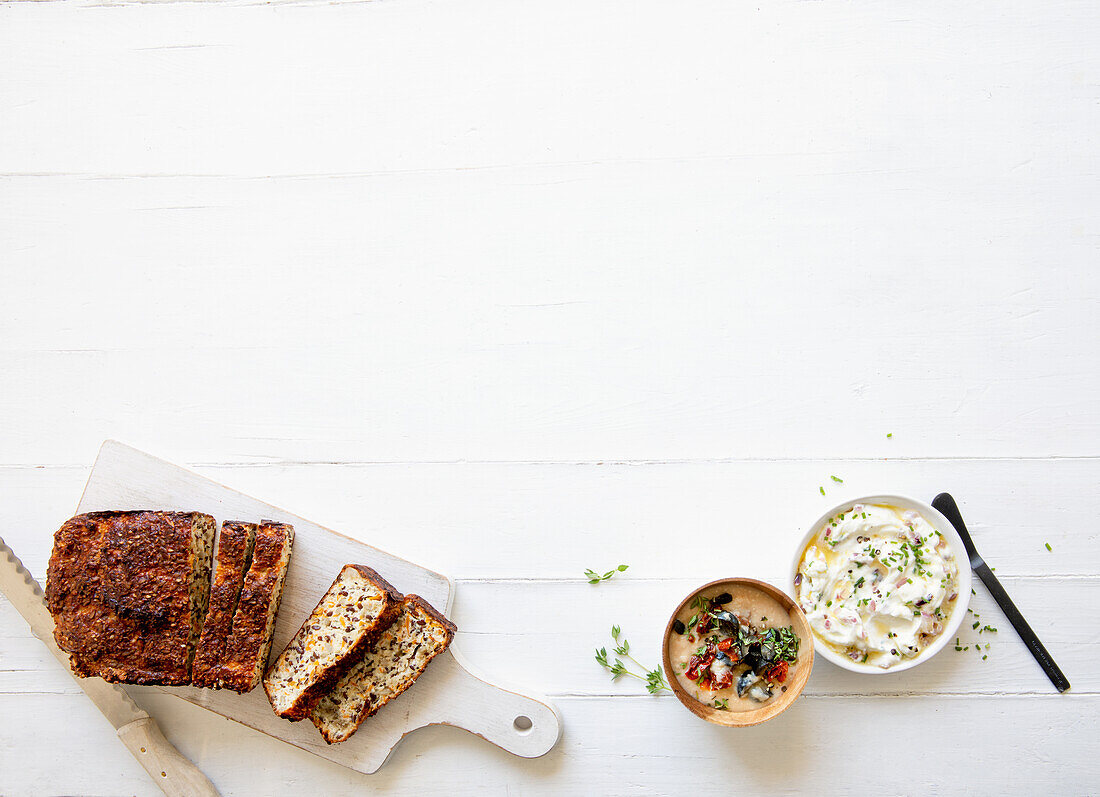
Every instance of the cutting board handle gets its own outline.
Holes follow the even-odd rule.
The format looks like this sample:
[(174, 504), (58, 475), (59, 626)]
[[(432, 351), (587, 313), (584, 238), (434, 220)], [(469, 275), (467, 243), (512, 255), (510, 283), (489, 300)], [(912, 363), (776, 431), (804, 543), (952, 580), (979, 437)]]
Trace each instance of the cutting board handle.
[(455, 707), (454, 712), (444, 711), (443, 723), (463, 728), (515, 755), (528, 758), (540, 757), (550, 751), (561, 737), (562, 723), (556, 711), (546, 698), (525, 694), (492, 684), (474, 670), (453, 645), (438, 663), (452, 669), (461, 677), (447, 680), (461, 685), (462, 698), (449, 704)]

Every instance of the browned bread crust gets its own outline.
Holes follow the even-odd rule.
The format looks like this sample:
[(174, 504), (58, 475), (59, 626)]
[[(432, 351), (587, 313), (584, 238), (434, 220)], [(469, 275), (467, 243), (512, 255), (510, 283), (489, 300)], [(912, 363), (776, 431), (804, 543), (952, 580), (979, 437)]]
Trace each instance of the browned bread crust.
[(209, 608), (195, 654), (192, 671), (192, 685), (218, 689), (221, 666), (227, 645), (232, 635), (234, 619), (242, 587), (253, 558), (253, 545), (258, 527), (254, 524), (232, 521), (223, 521), (218, 542), (214, 582), (212, 587)]
[[(374, 570), (364, 565), (348, 564), (343, 568), (316, 607), (264, 677), (264, 688), (277, 715), (295, 721), (306, 718), (315, 704), (347, 670), (362, 657), (364, 651), (393, 621), (400, 612), (403, 596)], [(381, 593), (381, 608), (372, 618), (353, 626), (347, 625), (326, 637), (333, 615), (333, 602), (347, 601), (346, 574), (353, 570)], [(319, 662), (313, 651), (319, 643), (340, 642), (336, 655)]]
[(82, 514), (67, 521), (56, 533), (47, 575), (47, 604), (55, 620), (55, 638), (60, 648), (70, 653), (72, 670), (79, 676), (99, 676), (109, 681), (142, 684), (182, 685), (190, 681), (191, 656), (206, 608), (214, 519), (202, 513), (146, 511), (108, 512)]
[(256, 533), (254, 549), (250, 568), (244, 580), (237, 609), (232, 621), (232, 633), (225, 648), (218, 674), (219, 686), (239, 692), (246, 692), (258, 685), (266, 666), (283, 585), (288, 568), (294, 533), (293, 526), (264, 520)]
[(355, 733), (364, 721), (406, 691), (421, 675), (433, 659), (449, 648), (457, 630), (456, 626), (418, 595), (407, 595), (404, 600), (401, 612), (390, 627), (365, 651), (363, 656), (333, 686), (315, 705), (309, 716), (328, 744), (343, 742)]

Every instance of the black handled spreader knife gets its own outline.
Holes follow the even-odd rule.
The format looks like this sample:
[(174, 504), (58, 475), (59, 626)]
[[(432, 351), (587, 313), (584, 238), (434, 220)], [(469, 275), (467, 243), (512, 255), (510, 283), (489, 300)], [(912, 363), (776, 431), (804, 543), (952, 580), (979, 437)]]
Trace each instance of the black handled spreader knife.
[(947, 493), (940, 493), (932, 502), (932, 506), (942, 513), (952, 524), (961, 537), (965, 547), (973, 570), (983, 582), (1045, 673), (1059, 692), (1064, 692), (1070, 688), (1070, 683), (1012, 601), (1007, 593), (977, 551), (965, 525), (960, 512), (952, 496)]

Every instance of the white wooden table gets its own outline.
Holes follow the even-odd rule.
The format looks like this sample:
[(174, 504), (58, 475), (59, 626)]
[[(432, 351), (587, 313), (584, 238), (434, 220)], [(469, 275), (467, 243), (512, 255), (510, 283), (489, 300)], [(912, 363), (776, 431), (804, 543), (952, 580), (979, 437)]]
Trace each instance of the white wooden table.
[[(623, 794), (741, 792), (1010, 793), (1099, 792), (1100, 628), (1100, 345), (1100, 8), (1093, 2), (774, 3), (451, 0), (160, 3), (78, 1), (0, 4), (0, 532), (42, 579), (54, 530), (72, 512), (100, 441), (114, 437), (457, 578), (458, 647), (486, 673), (551, 695), (566, 723), (561, 744), (541, 760), (519, 760), (451, 727), (413, 733), (376, 776), (359, 776), (165, 695), (144, 700), (170, 737), (227, 794)], [(617, 622), (645, 662), (657, 663), (659, 634), (674, 602), (698, 582), (748, 574), (781, 583), (793, 543), (819, 512), (846, 497), (886, 490), (929, 499), (943, 489), (957, 496), (980, 548), (1074, 685), (1057, 696), (979, 584), (973, 608), (999, 628), (987, 657), (949, 649), (915, 672), (863, 679), (819, 661), (803, 699), (773, 723), (737, 732), (709, 726), (635, 682), (611, 683), (591, 656)], [(0, 794), (157, 794), (97, 712), (0, 598)], [(595, 588), (579, 575), (622, 563), (629, 572)]]

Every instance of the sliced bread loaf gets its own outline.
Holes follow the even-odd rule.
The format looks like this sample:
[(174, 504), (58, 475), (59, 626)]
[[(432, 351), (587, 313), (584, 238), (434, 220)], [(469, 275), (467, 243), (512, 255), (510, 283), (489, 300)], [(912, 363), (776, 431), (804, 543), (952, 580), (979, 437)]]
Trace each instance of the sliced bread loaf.
[(410, 687), (423, 672), (431, 661), (449, 647), (457, 628), (419, 596), (409, 595), (404, 598), (399, 616), (320, 700), (309, 715), (328, 744), (342, 742), (355, 733), (361, 723)]
[(69, 652), (72, 670), (81, 677), (98, 676), (108, 681), (141, 684), (182, 685), (190, 682), (192, 660), (209, 599), (209, 576), (215, 526), (212, 516), (198, 512), (106, 511), (79, 515), (66, 522), (56, 533), (48, 571), (46, 598), (55, 622), (55, 638), (60, 648)]
[(391, 624), (401, 608), (402, 596), (376, 572), (364, 565), (346, 564), (328, 591), (263, 679), (265, 690), (276, 714), (295, 721), (307, 717), (316, 701), (360, 658), (368, 645)]
[(219, 670), (231, 633), (243, 582), (251, 564), (257, 525), (233, 521), (223, 521), (218, 541), (214, 580), (208, 610), (195, 656), (192, 671), (192, 683), (199, 687), (219, 688)]

